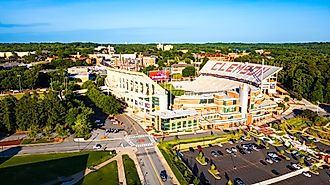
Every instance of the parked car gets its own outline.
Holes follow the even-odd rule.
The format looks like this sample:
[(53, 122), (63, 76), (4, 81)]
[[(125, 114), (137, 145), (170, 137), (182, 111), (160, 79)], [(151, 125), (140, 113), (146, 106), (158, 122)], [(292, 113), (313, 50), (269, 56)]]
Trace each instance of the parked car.
[(218, 145), (219, 147), (223, 147), (223, 146), (220, 142)]
[(208, 144), (209, 148), (210, 147), (214, 146), (212, 144)]
[(230, 154), (233, 153), (231, 152), (233, 151), (228, 148), (226, 148), (226, 152)]
[(311, 176), (311, 174), (307, 172), (305, 172), (301, 173), (305, 176), (310, 178)]
[(214, 157), (218, 157), (217, 153), (215, 151), (211, 151), (211, 155)]
[(275, 169), (274, 169), (270, 171), (272, 172), (272, 173), (276, 175), (280, 175), (280, 173)]
[(300, 169), (301, 167), (294, 163), (293, 165), (292, 163), (292, 167), (294, 167), (296, 169)]
[(201, 145), (198, 145), (197, 148), (199, 152), (203, 150), (202, 149)]
[(102, 145), (101, 144), (97, 144), (93, 146), (93, 149), (101, 149), (102, 147)]
[(270, 152), (267, 154), (269, 157), (274, 157), (272, 158), (278, 157), (278, 155), (272, 152)]
[(234, 185), (246, 185), (243, 181), (243, 180), (239, 178), (235, 178), (234, 181)]
[(191, 147), (189, 147), (189, 151), (194, 152), (194, 149)]
[(279, 162), (278, 158), (274, 157), (270, 158), (273, 159), (271, 160), (277, 163)]
[(267, 163), (265, 161), (261, 160), (260, 159), (260, 163), (264, 164), (262, 165), (267, 165)]
[(160, 173), (160, 176), (163, 182), (165, 182), (166, 181), (168, 176), (167, 177), (167, 173), (166, 170), (162, 170)]
[(273, 161), (271, 159), (267, 158), (264, 160), (270, 164), (273, 164)]
[(218, 149), (217, 153), (222, 156), (224, 154), (219, 150)]
[(285, 166), (290, 170), (292, 171), (296, 170), (293, 166), (289, 165)]
[(233, 147), (230, 149), (234, 152), (237, 152), (237, 149), (234, 147)]

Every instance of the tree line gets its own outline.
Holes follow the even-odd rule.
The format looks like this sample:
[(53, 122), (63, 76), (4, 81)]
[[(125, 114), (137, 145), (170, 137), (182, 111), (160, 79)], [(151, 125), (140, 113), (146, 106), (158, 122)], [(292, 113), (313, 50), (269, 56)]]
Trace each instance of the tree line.
[(95, 84), (91, 81), (86, 81), (82, 86), (82, 88), (87, 88), (88, 90), (86, 95), (93, 103), (105, 113), (109, 115), (115, 115), (122, 112), (122, 105), (119, 100), (118, 100), (113, 96), (111, 95), (109, 96), (105, 94), (97, 88)]
[(78, 137), (83, 137), (88, 138), (90, 135), (90, 130), (92, 125), (91, 116), (94, 112), (81, 101), (74, 98), (61, 99), (58, 93), (50, 91), (47, 93), (39, 94), (35, 93), (31, 94), (27, 93), (22, 97), (18, 99), (11, 95), (3, 97), (0, 101), (0, 131), (6, 133), (13, 133), (17, 131), (27, 131), (30, 138), (45, 137), (50, 138), (55, 136), (64, 137), (70, 134), (74, 134)]

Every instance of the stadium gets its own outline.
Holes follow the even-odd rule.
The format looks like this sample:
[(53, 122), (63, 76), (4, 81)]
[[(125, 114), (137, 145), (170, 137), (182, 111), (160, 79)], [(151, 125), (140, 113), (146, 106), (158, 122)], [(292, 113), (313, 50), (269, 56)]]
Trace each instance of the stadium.
[(277, 104), (272, 97), (276, 94), (277, 73), (283, 68), (268, 65), (220, 61), (208, 61), (200, 71), (198, 77), (193, 81), (178, 81), (168, 82), (176, 89), (180, 89), (184, 91), (184, 95), (175, 97), (171, 95), (157, 83), (155, 79), (142, 73), (106, 67), (108, 74), (106, 80), (106, 84), (111, 93), (124, 100), (135, 113), (143, 113), (143, 122), (159, 131), (166, 132), (172, 132), (188, 130), (205, 129), (222, 129), (260, 123), (278, 113)]
[(185, 95), (176, 97), (172, 106), (173, 110), (188, 110), (192, 109), (197, 111), (200, 117), (199, 126), (203, 129), (223, 129), (231, 127), (237, 127), (248, 124), (259, 123), (266, 119), (271, 118), (273, 114), (277, 114), (277, 104), (272, 97), (276, 94), (277, 74), (283, 68), (259, 64), (255, 64), (223, 61), (208, 61), (201, 70), (199, 76), (193, 81), (170, 82), (177, 89), (181, 89), (185, 91)]

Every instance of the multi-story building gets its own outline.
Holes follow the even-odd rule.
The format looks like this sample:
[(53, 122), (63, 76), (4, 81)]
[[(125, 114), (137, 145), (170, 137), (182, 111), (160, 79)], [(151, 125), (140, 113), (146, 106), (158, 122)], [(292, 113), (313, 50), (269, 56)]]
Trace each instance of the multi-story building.
[(159, 130), (165, 132), (181, 131), (194, 130), (198, 129), (198, 113), (194, 110), (178, 110), (172, 111), (166, 110), (168, 111), (157, 111), (150, 113), (151, 116), (147, 122), (148, 122), (157, 130)]
[(102, 65), (107, 71), (107, 76), (105, 80), (105, 84), (109, 90), (112, 94), (126, 102), (128, 106), (132, 108), (134, 111), (151, 112), (159, 110), (164, 111), (168, 109), (168, 96), (165, 89), (151, 79), (143, 73), (139, 72), (131, 71), (123, 69), (116, 69), (108, 66)]

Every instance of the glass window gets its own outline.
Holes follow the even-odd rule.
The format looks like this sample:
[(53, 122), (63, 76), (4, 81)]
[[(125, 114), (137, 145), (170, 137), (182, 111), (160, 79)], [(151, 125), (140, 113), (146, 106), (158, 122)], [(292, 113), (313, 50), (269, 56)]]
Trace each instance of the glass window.
[(233, 105), (236, 105), (237, 101), (238, 100), (233, 100)]
[(208, 99), (208, 103), (214, 103), (214, 99)]
[(207, 103), (207, 99), (200, 99), (200, 104), (206, 104)]
[(172, 129), (176, 129), (176, 125), (174, 121), (172, 124)]
[[(185, 121), (183, 121), (183, 127), (187, 127), (187, 122)], [(191, 121), (189, 119), (188, 124), (190, 123), (191, 126)]]

